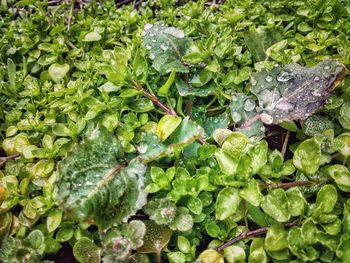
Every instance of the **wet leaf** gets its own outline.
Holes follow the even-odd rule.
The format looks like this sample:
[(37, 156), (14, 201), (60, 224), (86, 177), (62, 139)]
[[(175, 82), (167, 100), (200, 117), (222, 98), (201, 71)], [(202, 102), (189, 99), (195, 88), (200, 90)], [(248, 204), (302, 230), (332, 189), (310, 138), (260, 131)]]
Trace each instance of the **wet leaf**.
[(100, 258), (100, 248), (93, 243), (89, 238), (83, 237), (77, 241), (73, 248), (73, 253), (76, 259), (81, 263), (99, 263), (101, 259)]
[(185, 54), (188, 47), (189, 41), (184, 32), (180, 29), (173, 27), (168, 27), (163, 25), (157, 24), (146, 24), (143, 32), (142, 33), (142, 45), (149, 53), (149, 58), (153, 61), (152, 64), (155, 69), (161, 74), (163, 75), (170, 72), (174, 70), (177, 72), (189, 72), (182, 60), (182, 56)]

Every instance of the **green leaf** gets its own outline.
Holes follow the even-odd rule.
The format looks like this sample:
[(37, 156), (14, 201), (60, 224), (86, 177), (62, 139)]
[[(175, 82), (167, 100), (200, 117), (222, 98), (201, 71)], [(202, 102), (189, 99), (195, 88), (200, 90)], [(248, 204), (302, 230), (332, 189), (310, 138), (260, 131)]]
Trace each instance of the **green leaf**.
[(175, 130), (180, 124), (181, 122), (181, 117), (177, 117), (170, 115), (164, 115), (160, 120), (157, 126), (157, 134), (158, 138), (162, 141), (166, 140)]
[(47, 228), (49, 232), (53, 232), (61, 223), (63, 212), (59, 210), (51, 210), (48, 215), (47, 220)]
[(225, 262), (230, 263), (241, 262), (245, 262), (246, 260), (246, 255), (245, 250), (241, 247), (237, 245), (232, 245), (224, 249), (224, 252)]
[(182, 57), (186, 52), (189, 42), (182, 30), (174, 27), (168, 27), (163, 25), (157, 24), (154, 25), (150, 24), (146, 24), (143, 32), (142, 33), (142, 45), (149, 53), (149, 58), (153, 61), (152, 64), (153, 66), (159, 73), (163, 75), (172, 71), (180, 72), (184, 73), (189, 71), (182, 61)]
[(71, 67), (67, 64), (62, 64), (54, 63), (49, 67), (48, 72), (53, 81), (57, 82), (65, 77), (68, 72), (70, 68)]
[(317, 194), (316, 202), (313, 214), (314, 217), (317, 217), (322, 214), (327, 213), (331, 213), (337, 201), (338, 196), (337, 195), (337, 191), (335, 187), (333, 185), (327, 184), (320, 189)]
[(160, 226), (156, 224), (152, 221), (144, 221), (144, 222), (146, 226), (146, 233), (143, 241), (144, 243), (143, 244), (138, 250), (139, 253), (154, 253), (158, 255), (156, 256), (160, 256), (160, 254), (163, 249), (168, 243), (169, 242), (172, 235), (172, 230), (170, 229), (166, 226)]
[(241, 199), (239, 195), (239, 191), (236, 189), (231, 187), (227, 187), (227, 188), (222, 189), (219, 193), (216, 200), (215, 207), (215, 215), (218, 220), (224, 220), (226, 219), (235, 213), (241, 201)]
[(102, 127), (96, 127), (88, 136), (85, 140), (59, 164), (58, 171), (60, 179), (56, 184), (56, 190), (55, 198), (60, 208), (67, 212), (70, 217), (80, 221), (92, 221), (102, 228), (107, 228), (111, 223), (124, 221), (133, 214), (145, 204), (146, 200), (146, 195), (143, 190), (144, 184), (144, 175), (146, 167), (136, 159), (133, 160), (126, 166), (117, 160), (123, 156), (121, 145), (114, 136)]
[(75, 244), (73, 248), (73, 253), (75, 258), (81, 263), (99, 263), (101, 259), (100, 258), (100, 248), (93, 243), (90, 239), (86, 237), (82, 237), (82, 238), (78, 240)]
[(191, 245), (189, 241), (186, 237), (182, 236), (178, 236), (177, 243), (177, 245), (180, 251), (186, 254), (190, 253), (191, 251)]
[(167, 96), (170, 88), (174, 82), (176, 74), (176, 71), (174, 70), (172, 70), (167, 80), (161, 87), (158, 91), (158, 94), (162, 96)]
[(287, 233), (282, 226), (283, 225), (277, 224), (275, 224), (270, 227), (269, 228), (266, 235), (264, 246), (266, 250), (271, 251), (279, 251), (284, 249), (287, 248), (288, 244), (287, 239)]
[(286, 194), (284, 190), (280, 189), (273, 189), (268, 195), (264, 197), (264, 199), (261, 204), (261, 207), (265, 213), (266, 213), (279, 222), (287, 222), (290, 218), (291, 214), (288, 208), (288, 199)]
[(202, 201), (199, 198), (195, 197), (190, 197), (187, 202), (187, 206), (189, 210), (193, 213), (197, 215), (201, 214), (203, 207)]
[(259, 206), (262, 200), (263, 200), (263, 196), (260, 191), (260, 187), (258, 182), (256, 180), (252, 179), (253, 180), (250, 180), (244, 188), (240, 190), (239, 195), (244, 199), (254, 206)]
[(250, 247), (250, 254), (248, 260), (249, 263), (266, 263), (267, 261), (267, 256), (265, 251), (263, 247), (264, 242), (263, 239), (259, 238), (255, 238), (252, 243)]
[(220, 253), (213, 249), (209, 249), (205, 250), (200, 254), (195, 262), (202, 263), (224, 263), (224, 259), (222, 255)]
[(298, 146), (294, 154), (293, 159), (293, 163), (297, 169), (308, 174), (315, 174), (318, 169), (320, 165), (321, 155), (321, 149), (319, 143), (315, 140), (317, 139), (312, 138), (304, 141), (300, 144)]
[(350, 173), (348, 169), (344, 166), (342, 165), (336, 164), (334, 165), (328, 166), (325, 170), (326, 173), (331, 177), (332, 177), (340, 189), (345, 192), (350, 192)]
[(98, 32), (94, 31), (87, 33), (84, 37), (83, 41), (86, 42), (93, 42), (98, 41), (102, 39), (102, 37)]

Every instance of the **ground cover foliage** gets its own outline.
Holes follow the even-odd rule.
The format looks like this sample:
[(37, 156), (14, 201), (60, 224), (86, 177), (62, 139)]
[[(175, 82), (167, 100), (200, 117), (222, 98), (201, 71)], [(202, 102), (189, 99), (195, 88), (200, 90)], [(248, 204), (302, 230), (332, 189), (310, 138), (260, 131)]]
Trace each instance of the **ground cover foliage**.
[(172, 263), (293, 262), (345, 262), (350, 255), (350, 78), (346, 76), (350, 61), (350, 7), (347, 1), (336, 0), (318, 1), (196, 1), (122, 1), (63, 1), (5, 0), (0, 3), (0, 136), (1, 143), (0, 172), (0, 262), (168, 262)]

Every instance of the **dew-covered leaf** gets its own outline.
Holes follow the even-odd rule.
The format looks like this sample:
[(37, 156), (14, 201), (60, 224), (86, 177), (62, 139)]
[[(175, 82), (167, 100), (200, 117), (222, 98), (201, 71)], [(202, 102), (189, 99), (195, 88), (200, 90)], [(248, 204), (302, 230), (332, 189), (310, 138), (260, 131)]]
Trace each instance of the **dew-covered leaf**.
[(141, 33), (142, 37), (142, 45), (149, 53), (149, 57), (153, 62), (153, 66), (159, 73), (163, 75), (170, 72), (174, 70), (177, 72), (188, 72), (187, 66), (182, 62), (182, 56), (185, 54), (189, 44), (189, 39), (185, 35), (184, 31), (180, 29), (173, 27), (169, 27), (164, 25), (156, 24), (146, 24), (143, 32)]
[(75, 244), (73, 248), (73, 253), (76, 259), (81, 263), (99, 263), (100, 261), (100, 249), (93, 241), (86, 237), (82, 237), (82, 238), (78, 240)]
[(109, 133), (104, 127), (98, 127), (93, 130), (81, 144), (76, 147), (66, 158), (62, 160), (58, 167), (59, 180), (56, 182), (55, 197), (57, 204), (65, 211), (68, 216), (77, 220), (94, 223), (103, 228), (107, 228), (111, 223), (125, 221), (129, 216), (133, 214), (145, 204), (146, 199), (146, 195), (143, 190), (144, 182), (144, 175), (146, 168), (139, 160), (134, 159), (126, 166), (118, 160), (123, 154), (121, 146), (112, 133)]
[(144, 245), (137, 249), (139, 253), (154, 253), (158, 255), (160, 255), (160, 254), (163, 249), (168, 243), (172, 235), (172, 230), (166, 226), (158, 225), (155, 222), (151, 221), (142, 221), (145, 223), (146, 227), (146, 233), (144, 237), (143, 244)]
[(324, 60), (316, 66), (310, 68), (301, 66), (297, 64), (290, 64), (283, 67), (279, 66), (270, 71), (265, 70), (253, 74), (252, 79), (251, 92), (256, 95), (259, 101), (259, 105), (264, 113), (265, 111), (271, 119), (267, 124), (274, 123), (279, 123), (288, 120), (304, 120), (317, 110), (324, 105), (334, 89), (346, 75), (346, 68), (336, 60)]
[(315, 174), (318, 169), (320, 165), (321, 154), (321, 150), (320, 145), (315, 138), (314, 138), (303, 141), (300, 145), (299, 144), (294, 154), (293, 159), (293, 163), (297, 169), (308, 174)]
[(215, 205), (215, 215), (218, 220), (224, 220), (235, 213), (241, 201), (241, 198), (240, 198), (238, 189), (232, 188), (233, 187), (228, 187), (221, 190), (218, 195), (217, 198)]
[(287, 222), (290, 218), (291, 214), (288, 208), (288, 199), (286, 194), (284, 190), (282, 189), (275, 189), (270, 192), (267, 196), (265, 196), (261, 204), (263, 211), (279, 222)]

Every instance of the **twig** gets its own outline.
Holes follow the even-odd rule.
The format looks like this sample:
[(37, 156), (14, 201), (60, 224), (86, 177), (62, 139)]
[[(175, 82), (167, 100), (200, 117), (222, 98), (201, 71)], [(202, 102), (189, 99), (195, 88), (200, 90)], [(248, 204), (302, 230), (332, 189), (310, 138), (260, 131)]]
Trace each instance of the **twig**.
[[(218, 249), (215, 250), (221, 251), (233, 244), (238, 242), (241, 240), (252, 237), (264, 234), (268, 231), (269, 227), (263, 227), (255, 230), (244, 232), (234, 238), (226, 243), (216, 248)], [(291, 227), (295, 225), (299, 222), (299, 219), (294, 220), (294, 221), (284, 224), (284, 227)]]
[[(177, 113), (171, 108), (168, 107), (161, 102), (160, 101), (157, 97), (146, 90), (144, 89), (140, 83), (134, 80), (129, 81), (132, 83), (135, 88), (143, 93), (143, 95), (150, 99), (153, 103), (162, 109), (168, 114), (173, 116), (178, 117)], [(204, 138), (202, 136), (200, 139), (199, 137), (199, 141), (201, 144), (205, 144), (206, 142)]]
[(324, 179), (310, 180), (297, 181), (286, 183), (276, 183), (278, 184), (272, 183), (262, 183), (260, 184), (260, 188), (276, 189), (276, 188), (287, 189), (295, 187), (304, 186), (315, 184), (323, 184), (328, 182), (330, 180), (327, 178)]
[(72, 19), (74, 10), (75, 0), (72, 0), (71, 2), (71, 6), (69, 14), (67, 20), (67, 29), (69, 32), (71, 25)]
[(0, 157), (0, 168), (4, 166), (7, 161), (15, 159), (21, 155), (19, 154), (15, 154), (13, 155), (4, 157)]
[(178, 116), (176, 112), (172, 109), (168, 107), (161, 102), (160, 101), (157, 97), (144, 89), (140, 83), (134, 80), (131, 80), (131, 82), (137, 90), (141, 91), (143, 94), (145, 96), (150, 99), (153, 103), (164, 110), (167, 114), (172, 115), (177, 117)]
[(253, 117), (244, 122), (244, 123), (239, 127), (243, 129), (248, 127), (252, 124), (258, 120), (260, 120), (261, 116), (258, 114)]
[(287, 131), (287, 132), (284, 139), (281, 151), (282, 156), (284, 157), (287, 149), (289, 139), (290, 135), (290, 131)]

